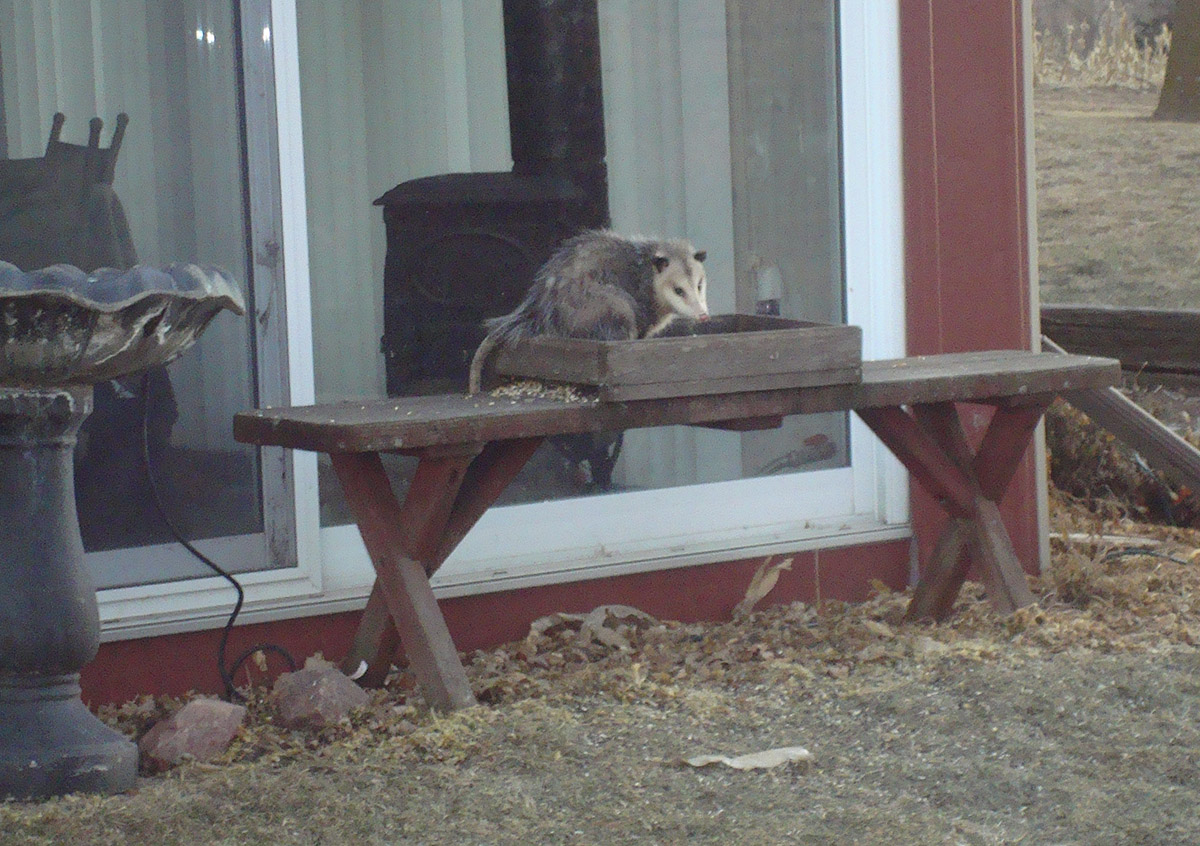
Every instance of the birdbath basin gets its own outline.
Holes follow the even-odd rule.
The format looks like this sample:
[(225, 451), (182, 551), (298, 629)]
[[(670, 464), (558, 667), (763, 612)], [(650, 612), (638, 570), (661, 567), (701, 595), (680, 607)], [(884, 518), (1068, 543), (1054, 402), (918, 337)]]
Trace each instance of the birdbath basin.
[(137, 746), (93, 716), (80, 699), (79, 672), (96, 654), (99, 642), (99, 620), (95, 589), (85, 565), (74, 496), (73, 455), (78, 428), (91, 410), (93, 384), (169, 362), (193, 344), (210, 321), (223, 309), (244, 313), (244, 300), (234, 281), (218, 269), (183, 263), (161, 268), (138, 266), (126, 271), (102, 269), (88, 275), (68, 264), (27, 272), (0, 261), (0, 492), (0, 657), (0, 798), (35, 799), (75, 792), (114, 793), (131, 788), (137, 773)]

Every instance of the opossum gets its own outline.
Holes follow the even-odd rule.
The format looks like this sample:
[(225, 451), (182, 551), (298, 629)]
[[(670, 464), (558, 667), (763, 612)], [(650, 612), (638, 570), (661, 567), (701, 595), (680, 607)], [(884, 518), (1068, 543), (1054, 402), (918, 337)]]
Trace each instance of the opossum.
[(498, 345), (510, 344), (521, 339), (541, 335), (602, 340), (623, 340), (678, 333), (677, 321), (692, 323), (707, 320), (705, 252), (696, 250), (689, 241), (677, 239), (664, 240), (623, 236), (608, 230), (588, 230), (564, 242), (539, 270), (523, 302), (511, 313), (485, 322), (488, 333), (470, 362), (469, 393), (478, 393), (485, 360)]

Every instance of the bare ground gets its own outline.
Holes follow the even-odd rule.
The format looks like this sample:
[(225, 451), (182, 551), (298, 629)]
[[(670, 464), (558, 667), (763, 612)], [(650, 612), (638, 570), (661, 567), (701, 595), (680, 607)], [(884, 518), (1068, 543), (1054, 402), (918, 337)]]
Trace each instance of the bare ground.
[[(939, 626), (901, 622), (906, 596), (884, 593), (865, 605), (778, 606), (723, 624), (679, 624), (613, 614), (598, 637), (573, 620), (555, 620), (525, 641), (468, 657), (472, 684), (487, 704), (448, 716), (431, 715), (411, 693), (411, 679), (402, 673), (346, 724), (319, 732), (288, 732), (275, 725), (269, 698), (254, 690), (248, 727), (223, 760), (141, 780), (134, 793), (116, 797), (71, 797), (34, 805), (0, 804), (0, 843), (121, 843), (706, 844), (756, 843), (1071, 844), (1200, 842), (1200, 721), (1200, 577), (1196, 533), (1095, 516), (1063, 499), (1055, 507), (1059, 530), (1053, 570), (1034, 583), (1042, 604), (1009, 617), (996, 616), (971, 584), (952, 623)], [(732, 755), (797, 744), (811, 750), (813, 761), (754, 771), (690, 767), (682, 759), (705, 753)], [(1106, 557), (1111, 545), (1081, 539), (1097, 532), (1152, 536), (1158, 552), (1176, 558)], [(105, 716), (132, 734), (173, 703), (146, 700)]]
[[(263, 690), (252, 690), (248, 726), (223, 760), (142, 779), (133, 793), (115, 797), (69, 797), (39, 804), (0, 804), (0, 843), (823, 844), (1200, 844), (1200, 532), (1148, 526), (1121, 505), (1100, 503), (1100, 517), (1061, 495), (1055, 497), (1053, 569), (1034, 583), (1040, 605), (1006, 618), (995, 615), (970, 585), (952, 622), (939, 626), (901, 622), (906, 596), (884, 593), (864, 605), (782, 606), (720, 624), (694, 626), (611, 615), (598, 635), (572, 620), (554, 620), (527, 641), (468, 657), (470, 678), (485, 704), (447, 717), (428, 713), (403, 672), (345, 724), (319, 732), (283, 731)], [(1152, 94), (1039, 90), (1037, 119), (1043, 291), (1046, 299), (1194, 308), (1197, 267), (1195, 164), (1200, 158), (1200, 127), (1151, 123)], [(704, 753), (734, 755), (796, 744), (811, 750), (813, 760), (761, 771), (689, 766), (682, 759)], [(104, 715), (133, 736), (177, 703), (145, 700)], [(1155, 554), (1121, 554), (1117, 536), (1144, 538)]]

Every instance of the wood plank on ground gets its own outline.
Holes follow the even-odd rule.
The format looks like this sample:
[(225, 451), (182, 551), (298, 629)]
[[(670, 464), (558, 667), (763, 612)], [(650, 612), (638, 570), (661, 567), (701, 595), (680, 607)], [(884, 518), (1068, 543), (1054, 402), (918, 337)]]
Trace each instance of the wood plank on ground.
[[(1072, 391), (1064, 393), (1064, 399), (1139, 453), (1151, 467), (1161, 471), (1176, 484), (1185, 485), (1193, 490), (1200, 490), (1200, 451), (1113, 387)], [(1065, 354), (1063, 348), (1050, 339), (1043, 337), (1043, 346), (1046, 350)]]

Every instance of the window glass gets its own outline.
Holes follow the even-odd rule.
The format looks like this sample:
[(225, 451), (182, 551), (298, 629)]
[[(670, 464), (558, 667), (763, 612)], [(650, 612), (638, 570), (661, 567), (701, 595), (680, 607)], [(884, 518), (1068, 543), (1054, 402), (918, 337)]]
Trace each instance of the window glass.
[[(768, 313), (830, 323), (844, 321), (835, 3), (770, 0), (604, 0), (596, 2), (354, 0), (339, 4), (297, 4), (317, 401), (464, 390), (468, 358), (481, 337), (480, 322), (514, 307), (552, 246), (580, 229), (610, 224), (619, 232), (686, 237), (706, 253), (712, 312)], [(847, 465), (848, 443), (845, 415), (790, 418), (780, 430), (748, 434), (675, 427), (544, 446), (506, 496), (508, 502), (667, 487)], [(326, 525), (350, 520), (330, 471), (322, 464), (322, 520)], [(397, 458), (390, 465), (402, 487), (412, 462)]]
[[(0, 0), (0, 145), (0, 258), (30, 269), (62, 262), (84, 267), (191, 262), (221, 265), (249, 291), (242, 129), (235, 10), (230, 0), (110, 0), (84, 4), (71, 0)], [(251, 320), (224, 312), (212, 322), (197, 345), (169, 366), (151, 371), (147, 425), (151, 458), (168, 513), (189, 538), (213, 538), (263, 531), (257, 450), (233, 443), (230, 430), (231, 415), (256, 404)], [(141, 465), (142, 393), (140, 376), (98, 384), (94, 412), (85, 424), (76, 455), (77, 500), (85, 547), (91, 552), (168, 542), (170, 536), (154, 511)], [(43, 162), (53, 118), (60, 111), (65, 117), (60, 140), (85, 150), (93, 117), (103, 121), (99, 146), (110, 147), (119, 114), (128, 115), (111, 182), (102, 179), (59, 192), (60, 182), (69, 177)], [(31, 237), (39, 226), (45, 237)]]

